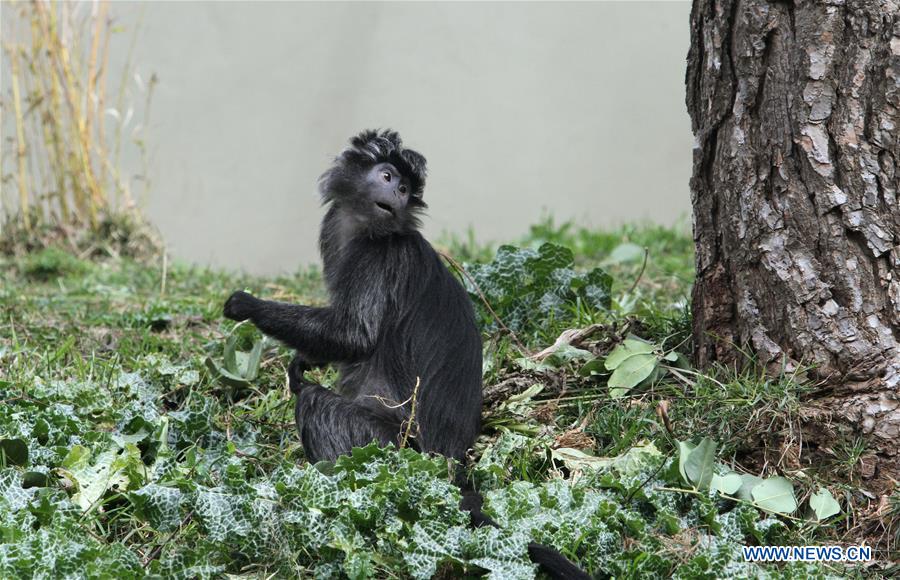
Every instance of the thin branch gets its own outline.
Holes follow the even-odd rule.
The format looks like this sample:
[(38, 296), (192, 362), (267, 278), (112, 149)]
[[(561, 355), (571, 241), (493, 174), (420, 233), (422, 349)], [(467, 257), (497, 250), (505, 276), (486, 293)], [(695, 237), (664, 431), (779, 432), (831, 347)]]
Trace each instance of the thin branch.
[(529, 357), (533, 360), (539, 361), (554, 353), (560, 348), (565, 345), (570, 345), (574, 346), (578, 345), (588, 337), (604, 327), (602, 324), (593, 324), (585, 328), (579, 329), (568, 329), (562, 332), (552, 345)]
[(628, 291), (629, 294), (635, 290), (643, 275), (648, 261), (649, 250), (646, 246), (644, 249), (644, 254), (641, 268), (636, 278), (631, 286)]
[[(406, 428), (400, 441), (400, 448), (404, 448), (409, 440), (413, 425), (415, 424), (415, 418), (417, 407), (417, 397), (420, 385), (420, 377), (416, 376), (416, 383), (411, 398), (411, 405), (410, 416), (407, 421)], [(418, 434), (418, 427), (416, 424), (416, 434)]]

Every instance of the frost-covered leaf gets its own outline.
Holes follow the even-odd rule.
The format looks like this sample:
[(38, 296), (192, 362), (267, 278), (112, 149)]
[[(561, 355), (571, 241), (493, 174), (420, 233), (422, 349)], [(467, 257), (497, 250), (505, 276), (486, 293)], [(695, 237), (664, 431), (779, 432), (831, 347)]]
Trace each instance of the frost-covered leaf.
[(94, 454), (86, 447), (79, 445), (74, 445), (61, 463), (61, 470), (72, 479), (77, 486), (72, 499), (84, 512), (92, 506), (110, 489), (124, 491), (128, 489), (129, 479), (124, 471), (128, 463), (128, 457), (119, 458), (120, 450), (117, 446), (112, 445)]
[(28, 505), (35, 493), (35, 489), (24, 489), (22, 486), (22, 476), (18, 471), (12, 468), (0, 469), (0, 499), (6, 502), (7, 509), (13, 512), (24, 509)]
[(130, 497), (135, 507), (135, 515), (145, 521), (156, 530), (162, 532), (167, 532), (175, 530), (183, 518), (182, 507), (184, 500), (184, 495), (178, 488), (165, 487), (152, 483), (142, 488), (130, 493)]
[(463, 282), (481, 313), (483, 324), (492, 329), (496, 324), (492, 314), (481, 305), (478, 292), (472, 283), (472, 279), (481, 290), (494, 311), (508, 327), (518, 332), (536, 331), (546, 319), (564, 320), (569, 316), (577, 303), (598, 310), (610, 308), (611, 278), (600, 267), (583, 273), (574, 271), (574, 256), (569, 248), (546, 242), (536, 250), (509, 246), (500, 246), (492, 262), (484, 264), (467, 264), (466, 268), (472, 278), (464, 277)]

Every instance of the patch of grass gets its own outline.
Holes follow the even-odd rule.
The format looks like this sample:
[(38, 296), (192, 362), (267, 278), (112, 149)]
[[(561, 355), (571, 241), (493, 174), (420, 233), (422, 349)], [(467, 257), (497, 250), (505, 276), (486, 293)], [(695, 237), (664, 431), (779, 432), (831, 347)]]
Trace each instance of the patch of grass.
[[(475, 575), (490, 567), (497, 578), (533, 577), (525, 546), (530, 538), (552, 545), (597, 574), (624, 577), (710, 577), (767, 575), (784, 578), (860, 574), (848, 566), (752, 565), (740, 560), (740, 544), (811, 544), (837, 539), (835, 526), (764, 513), (749, 504), (692, 489), (678, 472), (678, 442), (709, 436), (719, 441), (719, 460), (744, 466), (770, 434), (791, 435), (804, 386), (799, 380), (720, 371), (707, 377), (662, 356), (674, 349), (685, 352), (690, 320), (684, 300), (690, 282), (673, 274), (691, 269), (689, 238), (649, 227), (600, 234), (545, 224), (531, 232), (526, 244), (550, 241), (576, 247), (576, 271), (601, 265), (616, 275), (607, 309), (574, 302), (560, 321), (542, 320), (542, 331), (523, 336), (523, 346), (501, 331), (485, 334), (486, 429), (472, 453), (468, 474), (486, 494), (486, 507), (504, 529), (469, 530), (444, 464), (415, 453), (364, 449), (336, 465), (308, 466), (293, 424), (293, 402), (284, 381), (291, 352), (277, 345), (263, 350), (256, 378), (236, 385), (219, 380), (204, 361), (222, 362), (226, 337), (234, 336), (237, 351), (248, 353), (262, 336), (250, 325), (235, 325), (220, 316), (223, 302), (232, 290), (246, 288), (266, 298), (320, 304), (327, 300), (318, 270), (270, 279), (145, 260), (109, 259), (84, 263), (62, 254), (0, 259), (0, 438), (15, 452), (23, 442), (28, 450), (27, 464), (0, 464), (0, 531), (0, 553), (13, 544), (15, 557), (0, 557), (1, 577), (76, 575), (219, 577), (227, 574), (265, 576), (430, 577), (438, 568), (450, 576)], [(604, 358), (631, 333), (652, 342), (670, 370), (648, 379), (617, 399), (610, 396)], [(566, 326), (597, 325), (582, 341), (544, 357), (534, 357)], [(662, 252), (659, 260), (608, 261), (618, 246), (633, 242)], [(792, 472), (779, 447), (761, 459), (781, 472)], [(494, 253), (469, 244), (467, 259), (488, 262)], [(840, 449), (839, 461), (850, 470), (860, 448)], [(25, 262), (43, 263), (47, 275), (26, 274)], [(327, 385), (334, 381), (334, 371), (318, 370), (313, 378)], [(798, 500), (814, 485), (793, 477)], [(827, 473), (812, 473), (816, 484), (834, 484)]]
[(64, 251), (57, 247), (47, 247), (37, 252), (26, 255), (20, 262), (20, 268), (25, 275), (32, 278), (45, 280), (58, 277), (82, 273), (90, 268), (90, 263), (80, 260), (68, 252)]

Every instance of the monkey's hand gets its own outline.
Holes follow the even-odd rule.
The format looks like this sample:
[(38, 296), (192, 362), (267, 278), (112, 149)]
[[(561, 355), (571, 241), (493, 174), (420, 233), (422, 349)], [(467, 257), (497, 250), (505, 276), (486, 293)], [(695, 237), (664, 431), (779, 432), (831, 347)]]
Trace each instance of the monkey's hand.
[(261, 300), (246, 292), (240, 291), (236, 291), (229, 297), (224, 306), (224, 316), (235, 321), (243, 321), (249, 319), (256, 310), (260, 301)]

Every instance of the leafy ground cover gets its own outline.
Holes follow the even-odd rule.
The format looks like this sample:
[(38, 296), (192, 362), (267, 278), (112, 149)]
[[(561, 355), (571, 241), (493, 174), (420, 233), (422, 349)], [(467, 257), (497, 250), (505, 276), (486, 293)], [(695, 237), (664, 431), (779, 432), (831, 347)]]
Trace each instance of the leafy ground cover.
[[(878, 518), (867, 517), (867, 496), (859, 476), (865, 445), (852, 439), (834, 452), (834, 462), (802, 469), (784, 459), (784, 448), (798, 430), (797, 413), (806, 386), (796, 377), (769, 378), (751, 371), (699, 374), (689, 366), (691, 241), (681, 230), (638, 225), (597, 233), (547, 220), (514, 245), (495, 248), (452, 239), (441, 245), (464, 268), (461, 278), (473, 295), (485, 334), (485, 430), (464, 469), (486, 496), (486, 508), (503, 528), (471, 530), (445, 461), (408, 450), (363, 448), (333, 464), (308, 465), (295, 432), (284, 372), (291, 353), (246, 326), (223, 320), (220, 307), (231, 290), (246, 287), (267, 298), (322, 304), (326, 298), (317, 269), (266, 279), (124, 258), (86, 261), (54, 248), (0, 261), (0, 577), (289, 577), (414, 578), (449, 577), (533, 578), (525, 546), (532, 539), (554, 546), (599, 577), (649, 578), (790, 577), (864, 577), (895, 572), (899, 500), (879, 507)], [(749, 564), (742, 558), (741, 545), (853, 544), (864, 540), (875, 543), (875, 562), (867, 564)], [(330, 385), (335, 373), (326, 369), (312, 372), (314, 380)]]

